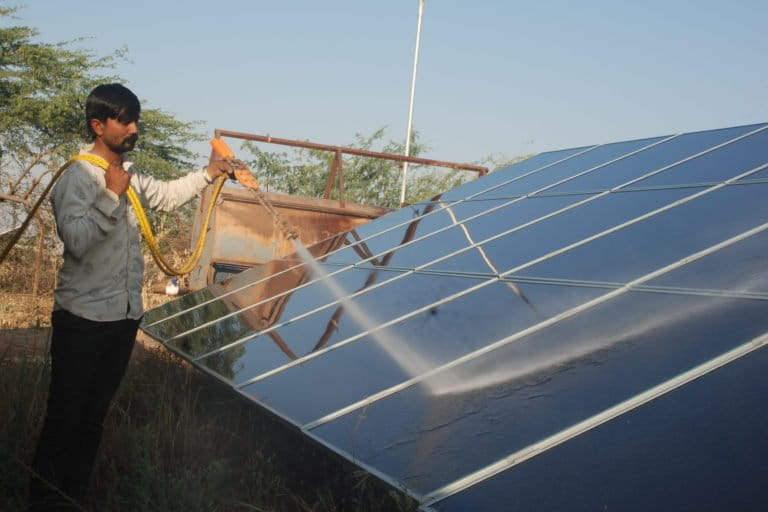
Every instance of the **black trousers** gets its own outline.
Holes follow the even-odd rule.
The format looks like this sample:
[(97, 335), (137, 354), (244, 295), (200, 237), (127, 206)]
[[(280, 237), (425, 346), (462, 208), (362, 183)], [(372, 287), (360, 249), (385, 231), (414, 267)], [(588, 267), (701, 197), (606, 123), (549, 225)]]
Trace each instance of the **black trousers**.
[(129, 319), (107, 322), (98, 322), (82, 318), (65, 311), (55, 311), (52, 315), (52, 329), (51, 352), (52, 360), (50, 388), (45, 419), (33, 463), (34, 472), (30, 487), (30, 510), (70, 510), (83, 503), (103, 431), (103, 422), (112, 399), (124, 375), (136, 337), (139, 321)]

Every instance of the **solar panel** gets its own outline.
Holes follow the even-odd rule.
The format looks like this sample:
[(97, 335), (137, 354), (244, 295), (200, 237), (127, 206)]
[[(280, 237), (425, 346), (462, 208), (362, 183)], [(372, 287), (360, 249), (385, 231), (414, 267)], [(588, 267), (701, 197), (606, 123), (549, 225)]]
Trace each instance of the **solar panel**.
[[(762, 391), (757, 372), (768, 340), (768, 276), (764, 256), (768, 247), (768, 123), (546, 152), (421, 203), (401, 209), (336, 237), (314, 267), (298, 258), (276, 260), (147, 312), (142, 328), (171, 349), (322, 444), (419, 500), (425, 510), (471, 510), (572, 508), (648, 509), (647, 493), (660, 489), (663, 504), (727, 502), (732, 493), (717, 486), (670, 491), (658, 480), (680, 477), (686, 466), (680, 460), (651, 475), (668, 450), (712, 466), (716, 459), (699, 453), (704, 438), (732, 425), (733, 403), (743, 398), (743, 411), (764, 427), (768, 420), (755, 389), (738, 380), (737, 366)], [(746, 473), (744, 464), (766, 465), (738, 442), (733, 448), (717, 445), (712, 452), (733, 455), (734, 470), (727, 475), (721, 468), (693, 481), (704, 483)], [(767, 491), (752, 478), (742, 478), (736, 487), (767, 499)], [(750, 443), (760, 430), (741, 423), (732, 427)]]

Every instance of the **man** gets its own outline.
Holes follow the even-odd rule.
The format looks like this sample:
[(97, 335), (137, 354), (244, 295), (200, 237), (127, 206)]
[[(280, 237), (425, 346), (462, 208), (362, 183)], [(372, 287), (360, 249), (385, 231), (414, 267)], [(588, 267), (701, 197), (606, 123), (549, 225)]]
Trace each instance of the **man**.
[(84, 500), (103, 429), (102, 422), (125, 371), (143, 312), (142, 298), (143, 264), (137, 218), (127, 201), (126, 190), (132, 186), (146, 208), (169, 211), (187, 202), (219, 176), (234, 172), (228, 163), (220, 161), (173, 181), (163, 182), (135, 171), (122, 157), (137, 143), (140, 105), (136, 96), (121, 84), (108, 84), (95, 87), (86, 100), (86, 122), (94, 144), (83, 151), (100, 157), (110, 164), (106, 171), (90, 162), (78, 160), (64, 172), (52, 190), (51, 199), (59, 236), (64, 245), (64, 262), (59, 272), (52, 318), (51, 356), (52, 360), (50, 389), (46, 416), (33, 463), (34, 473), (30, 491), (30, 510), (75, 510)]

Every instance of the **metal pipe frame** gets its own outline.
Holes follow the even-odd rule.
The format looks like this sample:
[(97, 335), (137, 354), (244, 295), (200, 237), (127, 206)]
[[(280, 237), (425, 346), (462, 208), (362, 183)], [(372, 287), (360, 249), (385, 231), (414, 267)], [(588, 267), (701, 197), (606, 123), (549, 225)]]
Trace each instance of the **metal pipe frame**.
[(310, 142), (273, 137), (226, 130), (216, 129), (214, 133), (216, 138), (223, 137), (237, 138), (247, 140), (324, 151), (402, 162), (406, 162), (430, 166), (440, 167), (477, 172), (480, 177), (488, 175), (488, 168), (486, 167), (469, 164), (444, 161), (379, 152), (316, 143)]

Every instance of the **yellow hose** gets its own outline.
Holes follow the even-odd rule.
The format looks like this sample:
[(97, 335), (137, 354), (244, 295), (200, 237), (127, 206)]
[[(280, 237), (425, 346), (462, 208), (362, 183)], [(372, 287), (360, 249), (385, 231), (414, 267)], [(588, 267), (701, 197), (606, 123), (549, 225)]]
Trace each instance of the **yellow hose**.
[[(133, 207), (142, 233), (148, 245), (153, 258), (158, 267), (167, 275), (176, 276), (187, 274), (195, 268), (202, 254), (209, 223), (218, 196), (226, 180), (226, 176), (220, 176), (216, 181), (211, 202), (205, 215), (200, 234), (190, 259), (178, 269), (173, 268), (161, 255), (159, 245), (154, 235), (148, 218), (134, 189), (130, 185), (126, 192), (127, 196)], [(4, 261), (10, 251), (26, 229), (37, 210), (55, 182), (64, 170), (77, 160), (85, 160), (105, 170), (109, 167), (108, 162), (102, 158), (92, 154), (83, 154), (75, 156), (57, 170), (51, 181), (36, 202), (25, 221), (17, 231), (12, 239), (0, 256), (0, 265)]]

